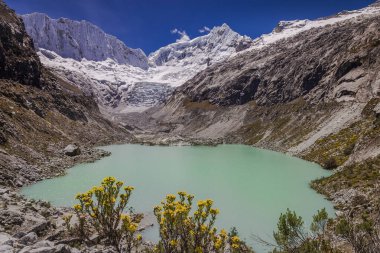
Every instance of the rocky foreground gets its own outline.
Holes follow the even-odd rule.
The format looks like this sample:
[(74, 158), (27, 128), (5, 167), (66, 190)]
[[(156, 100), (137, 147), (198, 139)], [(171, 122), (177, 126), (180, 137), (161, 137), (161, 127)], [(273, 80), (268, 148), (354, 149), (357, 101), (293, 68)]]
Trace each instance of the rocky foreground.
[(63, 220), (64, 214), (70, 211), (69, 209), (52, 207), (50, 203), (42, 201), (28, 200), (21, 196), (12, 188), (0, 187), (0, 253), (7, 253), (77, 253), (81, 252), (96, 253), (106, 252), (111, 253), (117, 252), (113, 248), (109, 248), (105, 246), (99, 245), (95, 242), (91, 245), (82, 245), (78, 250), (78, 238), (68, 236)]

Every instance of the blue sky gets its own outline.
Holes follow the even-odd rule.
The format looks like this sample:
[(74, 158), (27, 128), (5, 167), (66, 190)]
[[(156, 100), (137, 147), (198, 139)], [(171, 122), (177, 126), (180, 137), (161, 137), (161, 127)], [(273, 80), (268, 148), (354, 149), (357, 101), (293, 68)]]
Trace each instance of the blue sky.
[(202, 34), (198, 30), (205, 26), (211, 28), (226, 23), (234, 30), (240, 33), (254, 38), (271, 31), (280, 20), (313, 19), (334, 14), (341, 11), (362, 8), (376, 1), (372, 0), (262, 0), (4, 0), (8, 5), (20, 14), (35, 12), (43, 12), (54, 18), (65, 17), (77, 20), (87, 20), (97, 25), (110, 34), (114, 35), (123, 41), (129, 46), (135, 48), (141, 48), (148, 54), (153, 51), (176, 40), (180, 34), (170, 33), (174, 29), (185, 31), (192, 38)]

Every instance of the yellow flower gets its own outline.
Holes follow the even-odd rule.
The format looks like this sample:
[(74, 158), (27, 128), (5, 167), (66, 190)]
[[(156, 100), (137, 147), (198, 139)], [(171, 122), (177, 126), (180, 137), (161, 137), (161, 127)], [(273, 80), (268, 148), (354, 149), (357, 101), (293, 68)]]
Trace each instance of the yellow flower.
[(124, 190), (127, 192), (133, 191), (134, 189), (134, 187), (130, 186), (126, 186), (128, 187), (124, 187)]
[(239, 243), (240, 242), (240, 238), (237, 236), (233, 236), (231, 239), (232, 242), (235, 243)]
[(201, 201), (198, 201), (197, 205), (199, 206), (197, 207), (202, 207), (206, 205), (206, 201), (202, 200), (200, 200)]
[(166, 197), (166, 200), (169, 202), (173, 202), (176, 198), (176, 196), (172, 194), (168, 194)]
[(241, 247), (237, 244), (232, 243), (234, 244), (231, 245), (233, 249), (238, 249)]
[(132, 233), (136, 231), (138, 226), (136, 223), (131, 223), (129, 227), (128, 226), (128, 230), (132, 232)]
[(136, 238), (139, 242), (140, 241), (142, 240), (142, 235), (140, 234), (138, 234)]
[(121, 214), (121, 216), (120, 217), (123, 222), (125, 222), (130, 223), (131, 219), (129, 215), (125, 214)]
[(177, 245), (177, 241), (175, 240), (171, 240), (170, 243), (171, 246), (176, 246)]
[(77, 211), (81, 211), (82, 209), (81, 205), (77, 204), (75, 206), (74, 204), (74, 209)]
[(220, 249), (222, 244), (222, 240), (221, 239), (217, 239), (214, 245), (216, 249)]
[(210, 212), (212, 215), (215, 215), (219, 214), (219, 209), (211, 209)]
[(177, 193), (179, 194), (178, 195), (186, 197), (184, 196), (187, 196), (187, 193), (183, 191), (181, 191)]

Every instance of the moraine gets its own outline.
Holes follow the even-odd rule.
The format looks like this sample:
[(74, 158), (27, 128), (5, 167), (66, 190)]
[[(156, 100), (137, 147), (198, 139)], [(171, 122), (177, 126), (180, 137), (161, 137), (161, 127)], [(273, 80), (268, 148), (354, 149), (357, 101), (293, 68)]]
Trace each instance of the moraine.
[[(221, 210), (217, 224), (218, 228), (230, 228), (235, 225), (241, 234), (250, 244), (255, 245), (258, 253), (267, 251), (252, 241), (252, 235), (258, 235), (268, 240), (275, 227), (279, 214), (289, 208), (305, 218), (305, 224), (309, 224), (311, 216), (315, 213), (317, 209), (326, 208), (330, 215), (334, 213), (332, 204), (308, 187), (311, 180), (331, 174), (315, 164), (280, 153), (239, 145), (222, 145), (215, 147), (196, 146), (170, 147), (133, 145), (127, 144), (102, 147), (102, 149), (112, 152), (112, 155), (94, 163), (83, 164), (72, 167), (65, 176), (42, 181), (36, 184), (23, 188), (22, 193), (30, 198), (47, 200), (57, 206), (70, 206), (75, 203), (74, 198), (76, 193), (85, 191), (97, 184), (106, 176), (113, 176), (136, 188), (130, 202), (136, 211), (146, 213), (148, 218), (153, 219), (152, 214), (153, 206), (159, 204), (166, 194), (184, 190), (195, 195), (196, 200), (210, 198), (215, 201), (215, 206)], [(157, 239), (157, 231), (154, 227), (145, 232), (145, 239), (153, 240)]]

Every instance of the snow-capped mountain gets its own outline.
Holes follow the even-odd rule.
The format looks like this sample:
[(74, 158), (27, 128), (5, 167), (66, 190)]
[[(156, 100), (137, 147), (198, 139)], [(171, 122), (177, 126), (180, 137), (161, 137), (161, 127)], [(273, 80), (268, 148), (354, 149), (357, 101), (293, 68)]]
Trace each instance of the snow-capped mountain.
[(95, 95), (100, 105), (108, 111), (119, 112), (126, 112), (145, 109), (163, 101), (174, 88), (181, 85), (209, 66), (219, 62), (225, 61), (247, 50), (259, 50), (272, 44), (291, 37), (310, 29), (319, 28), (351, 19), (359, 19), (363, 15), (371, 15), (380, 13), (380, 8), (377, 3), (361, 10), (343, 12), (327, 18), (312, 20), (281, 21), (273, 31), (254, 40), (236, 33), (226, 24), (212, 29), (208, 34), (192, 39), (181, 40), (161, 48), (147, 56), (140, 50), (129, 49), (125, 44), (114, 37), (106, 34), (99, 28), (86, 21), (79, 22), (61, 18), (57, 20), (51, 19), (47, 15), (37, 13), (23, 16), (27, 31), (35, 42), (36, 47), (40, 49), (39, 55), (43, 64), (54, 70), (64, 78), (80, 87), (87, 92)]
[(262, 35), (254, 40), (252, 48), (260, 48), (276, 42), (280, 40), (288, 38), (296, 35), (300, 33), (311, 29), (325, 27), (337, 23), (352, 19), (359, 19), (363, 15), (375, 15), (380, 13), (380, 2), (379, 1), (367, 7), (358, 10), (348, 11), (344, 11), (335, 15), (327, 17), (314, 20), (307, 20), (309, 19), (302, 20), (284, 21), (280, 21), (271, 33)]
[[(99, 104), (106, 109), (119, 112), (141, 110), (154, 105), (163, 101), (174, 88), (181, 85), (200, 71), (213, 64), (224, 60), (238, 52), (247, 48), (251, 45), (252, 41), (249, 37), (240, 35), (232, 30), (228, 25), (224, 24), (219, 27), (214, 27), (208, 34), (186, 41), (181, 40), (153, 52), (148, 58), (142, 52), (140, 58), (144, 61), (120, 61), (114, 54), (104, 59), (98, 56), (110, 55), (106, 52), (118, 52), (120, 48), (130, 49), (117, 39), (104, 33), (101, 29), (85, 21), (79, 22), (61, 18), (57, 20), (51, 19), (44, 14), (35, 13), (23, 16), (27, 31), (34, 40), (38, 53), (43, 64), (54, 70), (64, 78), (80, 87), (88, 93), (93, 93), (98, 99)], [(98, 41), (99, 48), (92, 47), (92, 41)], [(115, 43), (110, 43), (110, 39), (117, 41), (115, 49)], [(88, 56), (84, 57), (82, 52), (87, 52)], [(133, 99), (131, 94), (138, 98)], [(98, 35), (102, 38), (94, 38)], [(82, 30), (86, 31), (83, 35)]]
[(121, 41), (115, 37), (107, 34), (98, 27), (86, 21), (74, 21), (66, 18), (54, 19), (49, 18), (47, 15), (39, 13), (33, 13), (22, 16), (27, 32), (33, 39), (36, 48), (41, 48), (55, 52), (65, 58), (71, 58), (79, 61), (83, 59), (98, 61), (102, 61), (109, 58), (120, 64), (127, 64), (146, 69), (148, 66), (147, 57), (141, 49), (132, 49), (128, 47)]

